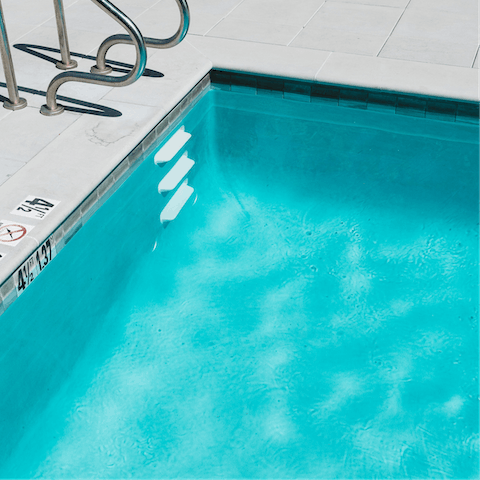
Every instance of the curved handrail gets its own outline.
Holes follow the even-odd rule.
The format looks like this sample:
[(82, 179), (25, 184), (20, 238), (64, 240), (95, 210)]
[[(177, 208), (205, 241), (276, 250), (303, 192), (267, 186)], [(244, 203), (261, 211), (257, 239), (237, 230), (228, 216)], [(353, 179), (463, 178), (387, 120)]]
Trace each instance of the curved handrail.
[(56, 63), (56, 67), (63, 70), (67, 70), (72, 69), (77, 67), (78, 65), (76, 61), (71, 59), (68, 41), (65, 19), (63, 0), (54, 0), (54, 5), (59, 41), (61, 56), (62, 60)]
[[(150, 37), (144, 37), (146, 46), (148, 47), (160, 49), (170, 48), (180, 43), (187, 34), (190, 22), (190, 14), (188, 5), (186, 0), (175, 0), (180, 11), (181, 18), (179, 27), (176, 33), (170, 37), (165, 39), (158, 39)], [(91, 68), (91, 72), (104, 75), (112, 72), (112, 68), (106, 65), (106, 56), (109, 49), (116, 44), (131, 44), (133, 43), (130, 37), (126, 35), (114, 35), (107, 38), (100, 46), (97, 55), (97, 64)]]
[(40, 112), (46, 116), (58, 115), (64, 111), (64, 107), (56, 103), (56, 95), (58, 90), (61, 85), (67, 82), (72, 81), (108, 86), (120, 87), (129, 85), (133, 83), (141, 77), (145, 69), (147, 56), (145, 42), (140, 32), (133, 21), (108, 0), (91, 0), (93, 2), (127, 30), (136, 48), (137, 54), (134, 68), (126, 75), (118, 77), (106, 77), (101, 75), (83, 72), (64, 72), (59, 74), (51, 81), (47, 90), (46, 99), (46, 104), (41, 107)]
[(0, 55), (2, 60), (5, 76), (9, 99), (4, 102), (3, 106), (8, 109), (13, 110), (18, 110), (27, 106), (27, 103), (25, 99), (19, 97), (18, 89), (15, 76), (13, 64), (8, 39), (7, 33), (4, 21), (3, 9), (0, 1)]

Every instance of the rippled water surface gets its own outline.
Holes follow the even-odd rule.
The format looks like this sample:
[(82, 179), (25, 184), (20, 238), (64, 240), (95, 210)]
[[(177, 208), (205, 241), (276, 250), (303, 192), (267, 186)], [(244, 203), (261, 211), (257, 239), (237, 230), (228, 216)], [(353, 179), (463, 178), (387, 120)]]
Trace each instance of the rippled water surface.
[(157, 194), (157, 185), (164, 173), (150, 157), (94, 216), (0, 320), (0, 478), (233, 478), (237, 479), (360, 478), (478, 478), (478, 126), (243, 95), (216, 91), (208, 94), (184, 122), (193, 137), (187, 149), (198, 165), (189, 181), (198, 197), (164, 230), (157, 219), (165, 200)]

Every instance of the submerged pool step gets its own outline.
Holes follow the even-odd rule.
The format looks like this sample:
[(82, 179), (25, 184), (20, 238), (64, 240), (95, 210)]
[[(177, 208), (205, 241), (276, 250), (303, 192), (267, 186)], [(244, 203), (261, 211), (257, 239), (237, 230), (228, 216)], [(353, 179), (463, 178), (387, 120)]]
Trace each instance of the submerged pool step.
[(155, 164), (160, 165), (164, 164), (168, 162), (175, 157), (175, 156), (183, 147), (186, 143), (191, 137), (191, 134), (185, 131), (185, 127), (183, 125), (160, 149), (155, 155), (154, 160)]
[(165, 224), (172, 221), (176, 218), (191, 196), (195, 190), (187, 184), (186, 180), (178, 189), (174, 194), (162, 211), (160, 215), (160, 220), (162, 224)]
[(188, 174), (195, 164), (195, 161), (187, 157), (189, 156), (187, 151), (175, 164), (171, 169), (160, 182), (158, 186), (158, 193), (164, 193), (169, 192), (175, 189), (186, 175)]

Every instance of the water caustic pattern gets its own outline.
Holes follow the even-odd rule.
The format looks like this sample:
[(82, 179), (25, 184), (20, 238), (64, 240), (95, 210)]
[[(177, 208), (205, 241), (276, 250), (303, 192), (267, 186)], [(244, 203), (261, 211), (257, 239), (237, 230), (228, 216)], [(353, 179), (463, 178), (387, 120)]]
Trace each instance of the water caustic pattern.
[(184, 123), (193, 136), (187, 151), (197, 163), (194, 177), (188, 179), (198, 195), (166, 229), (158, 220), (162, 202), (156, 187), (163, 174), (149, 158), (78, 234), (2, 318), (0, 405), (0, 476), (12, 478), (240, 478), (262, 479), (335, 478), (478, 478), (478, 180), (476, 128), (440, 122), (217, 92), (210, 92)]

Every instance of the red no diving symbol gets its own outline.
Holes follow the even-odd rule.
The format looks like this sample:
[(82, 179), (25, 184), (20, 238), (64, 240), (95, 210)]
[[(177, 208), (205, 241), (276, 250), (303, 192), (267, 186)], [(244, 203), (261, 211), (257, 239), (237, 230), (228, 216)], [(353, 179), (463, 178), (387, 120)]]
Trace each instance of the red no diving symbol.
[(21, 225), (12, 224), (10, 225), (5, 225), (0, 228), (0, 242), (5, 243), (17, 241), (24, 237), (27, 233), (27, 229)]

